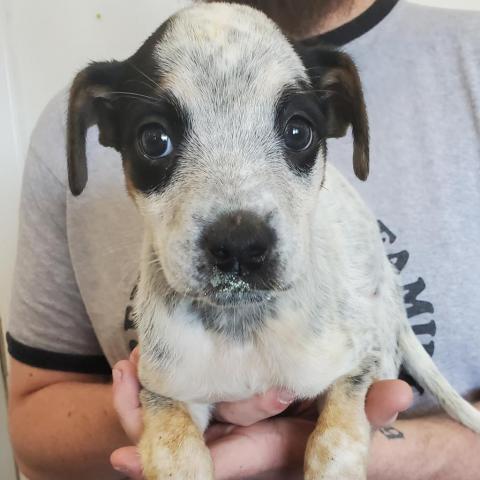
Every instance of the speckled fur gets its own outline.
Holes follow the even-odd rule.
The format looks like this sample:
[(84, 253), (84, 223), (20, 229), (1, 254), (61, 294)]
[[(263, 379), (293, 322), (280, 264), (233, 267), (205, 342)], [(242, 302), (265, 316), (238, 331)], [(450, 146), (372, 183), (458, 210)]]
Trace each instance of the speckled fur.
[[(143, 386), (155, 395), (171, 398), (173, 402), (144, 402), (146, 430), (140, 447), (148, 480), (171, 478), (211, 478), (208, 454), (197, 434), (208, 425), (210, 405), (218, 401), (244, 399), (275, 386), (291, 390), (300, 398), (314, 398), (330, 389), (326, 408), (307, 450), (306, 470), (308, 479), (364, 479), (369, 436), (363, 408), (366, 391), (374, 379), (395, 378), (402, 360), (423, 385), (435, 394), (449, 414), (480, 432), (479, 415), (451, 389), (417, 341), (407, 322), (397, 277), (384, 252), (376, 221), (354, 190), (336, 170), (320, 158), (309, 176), (294, 175), (288, 166), (274, 131), (275, 104), (284, 89), (311, 81), (298, 55), (274, 24), (258, 11), (236, 5), (200, 4), (177, 13), (169, 22), (160, 41), (151, 43), (160, 75), (156, 95), (168, 93), (189, 110), (190, 131), (181, 156), (188, 159), (161, 193), (146, 194), (135, 190), (128, 178), (129, 191), (144, 218), (146, 229), (140, 281), (136, 298), (136, 319), (141, 347), (140, 376)], [(201, 294), (207, 281), (197, 270), (202, 255), (197, 243), (203, 227), (227, 211), (248, 210), (263, 218), (268, 216), (278, 238), (276, 247), (280, 266), (274, 290), (266, 305), (247, 305), (224, 309), (211, 306)], [(231, 290), (244, 291), (245, 285), (232, 282)], [(247, 321), (258, 315), (259, 322)], [(205, 308), (197, 308), (205, 300)]]

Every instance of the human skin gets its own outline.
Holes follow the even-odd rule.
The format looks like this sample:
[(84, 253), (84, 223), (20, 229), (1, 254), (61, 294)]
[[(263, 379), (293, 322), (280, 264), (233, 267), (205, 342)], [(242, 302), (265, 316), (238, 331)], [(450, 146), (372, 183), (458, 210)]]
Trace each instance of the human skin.
[[(263, 11), (276, 22), (291, 39), (298, 40), (321, 34), (334, 29), (346, 23), (361, 14), (373, 4), (375, 0), (239, 0), (226, 0), (226, 1), (248, 5)], [(208, 4), (217, 0), (208, 0)]]

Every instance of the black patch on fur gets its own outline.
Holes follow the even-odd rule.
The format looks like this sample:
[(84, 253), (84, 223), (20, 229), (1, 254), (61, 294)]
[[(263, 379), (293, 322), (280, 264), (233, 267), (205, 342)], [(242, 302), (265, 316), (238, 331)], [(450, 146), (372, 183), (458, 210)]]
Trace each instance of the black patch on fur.
[(295, 49), (305, 65), (313, 87), (309, 90), (316, 95), (311, 98), (321, 110), (325, 119), (324, 127), (326, 132), (325, 138), (336, 138), (345, 136), (349, 127), (351, 126), (354, 146), (353, 157), (354, 172), (362, 181), (367, 179), (369, 171), (369, 129), (368, 118), (361, 83), (357, 69), (352, 59), (346, 53), (319, 45), (313, 46), (303, 42), (295, 43)]
[(363, 385), (366, 377), (369, 372), (368, 370), (364, 370), (359, 374), (348, 378), (351, 385), (355, 388)]
[(128, 305), (125, 312), (124, 325), (124, 329), (125, 331), (133, 329), (135, 329), (135, 322), (133, 318), (133, 307), (132, 305)]
[(77, 74), (70, 90), (67, 125), (67, 153), (68, 175), (70, 189), (74, 196), (81, 194), (87, 183), (88, 175), (86, 153), (86, 136), (88, 128), (97, 123), (100, 129), (99, 142), (106, 146), (115, 146), (117, 135), (115, 117), (113, 109), (108, 102), (109, 92), (116, 90), (124, 75), (124, 66), (121, 62), (113, 61), (111, 62), (99, 62), (93, 63)]
[(170, 350), (166, 344), (159, 342), (161, 343), (150, 344), (148, 345), (149, 351), (149, 357), (152, 357), (158, 360), (160, 360), (167, 359), (172, 357)]
[(190, 308), (193, 314), (197, 315), (206, 330), (218, 333), (235, 341), (240, 342), (248, 341), (254, 334), (259, 332), (264, 326), (266, 321), (270, 318), (274, 317), (276, 313), (276, 302), (273, 300), (265, 304), (240, 306), (233, 308), (218, 307), (201, 301), (193, 301)]
[(351, 393), (355, 393), (359, 391), (363, 391), (365, 387), (370, 385), (378, 370), (379, 366), (379, 361), (377, 357), (370, 356), (363, 361), (357, 373), (353, 375), (348, 378), (348, 382), (351, 388)]
[[(176, 100), (169, 95), (164, 94), (160, 96), (151, 90), (149, 96), (156, 96), (156, 100), (150, 102), (139, 97), (133, 100), (124, 100), (119, 110), (119, 117), (122, 123), (120, 129), (122, 136), (120, 140), (124, 168), (127, 175), (136, 189), (146, 194), (159, 192), (163, 190), (171, 179), (179, 164), (184, 139), (187, 134), (189, 123), (188, 113), (182, 109)], [(164, 158), (152, 159), (144, 155), (139, 148), (139, 138), (142, 127), (152, 123), (159, 124), (172, 141), (173, 151)]]
[[(90, 125), (98, 124), (100, 133), (99, 138), (102, 145), (115, 148), (121, 153), (125, 172), (130, 184), (136, 189), (146, 194), (162, 191), (171, 179), (178, 165), (178, 161), (181, 155), (182, 143), (190, 124), (188, 112), (162, 88), (162, 70), (155, 56), (155, 45), (160, 42), (170, 26), (172, 18), (155, 31), (134, 55), (122, 62), (108, 62), (94, 63), (78, 74), (72, 86), (69, 109), (68, 130), (68, 144), (69, 176), (72, 193), (79, 195), (87, 182), (87, 165), (85, 153), (86, 130)], [(138, 130), (147, 123), (159, 123), (171, 139), (174, 148), (171, 154), (166, 157), (156, 160), (149, 159), (141, 153), (137, 147)]]
[(143, 388), (140, 393), (140, 400), (143, 407), (147, 409), (171, 408), (175, 405), (175, 401), (169, 398), (155, 393)]
[[(280, 144), (284, 146), (284, 154), (287, 162), (292, 171), (300, 176), (308, 176), (315, 164), (320, 148), (325, 145), (324, 140), (327, 136), (326, 123), (326, 119), (318, 103), (317, 97), (312, 88), (305, 84), (301, 83), (298, 87), (289, 87), (284, 90), (277, 102), (276, 113), (275, 128)], [(295, 117), (299, 117), (307, 121), (313, 128), (313, 140), (310, 147), (302, 151), (294, 151), (287, 148), (284, 144), (283, 133), (288, 122)]]

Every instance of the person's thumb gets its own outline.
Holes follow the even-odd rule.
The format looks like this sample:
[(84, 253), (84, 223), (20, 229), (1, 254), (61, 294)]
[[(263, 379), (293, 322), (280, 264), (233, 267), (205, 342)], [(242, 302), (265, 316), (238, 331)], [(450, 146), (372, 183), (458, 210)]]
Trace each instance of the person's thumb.
[(136, 368), (134, 364), (127, 360), (119, 361), (114, 367), (112, 372), (113, 380), (113, 401), (114, 407), (119, 417), (121, 424), (132, 443), (137, 443), (140, 437), (143, 428), (141, 408), (139, 399), (140, 387), (137, 376)]
[(399, 380), (383, 380), (375, 383), (371, 386), (367, 395), (365, 408), (368, 419), (374, 428), (379, 428), (387, 426), (393, 423), (396, 419), (399, 412), (402, 412), (411, 406), (413, 399), (413, 393), (411, 388), (406, 382)]
[(110, 457), (110, 461), (114, 469), (125, 475), (133, 480), (144, 480), (140, 458), (136, 447), (124, 447), (114, 451)]

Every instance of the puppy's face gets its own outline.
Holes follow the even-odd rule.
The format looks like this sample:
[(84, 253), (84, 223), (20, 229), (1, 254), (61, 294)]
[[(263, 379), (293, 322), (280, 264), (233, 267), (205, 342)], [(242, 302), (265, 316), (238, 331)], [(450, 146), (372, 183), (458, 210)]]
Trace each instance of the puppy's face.
[(101, 143), (121, 151), (128, 190), (144, 217), (154, 256), (160, 262), (166, 281), (176, 292), (216, 305), (263, 302), (294, 284), (304, 273), (309, 263), (310, 220), (324, 175), (325, 140), (329, 137), (342, 136), (351, 124), (355, 141), (354, 164), (358, 176), (365, 179), (368, 172), (368, 129), (360, 84), (354, 65), (347, 56), (330, 50), (302, 50), (303, 58), (267, 17), (251, 8), (218, 3), (191, 7), (178, 13), (153, 34), (134, 56), (123, 62), (93, 64), (78, 75), (72, 88), (69, 112), (69, 175), (72, 192), (79, 195), (86, 185), (85, 130), (93, 122), (99, 125)]

